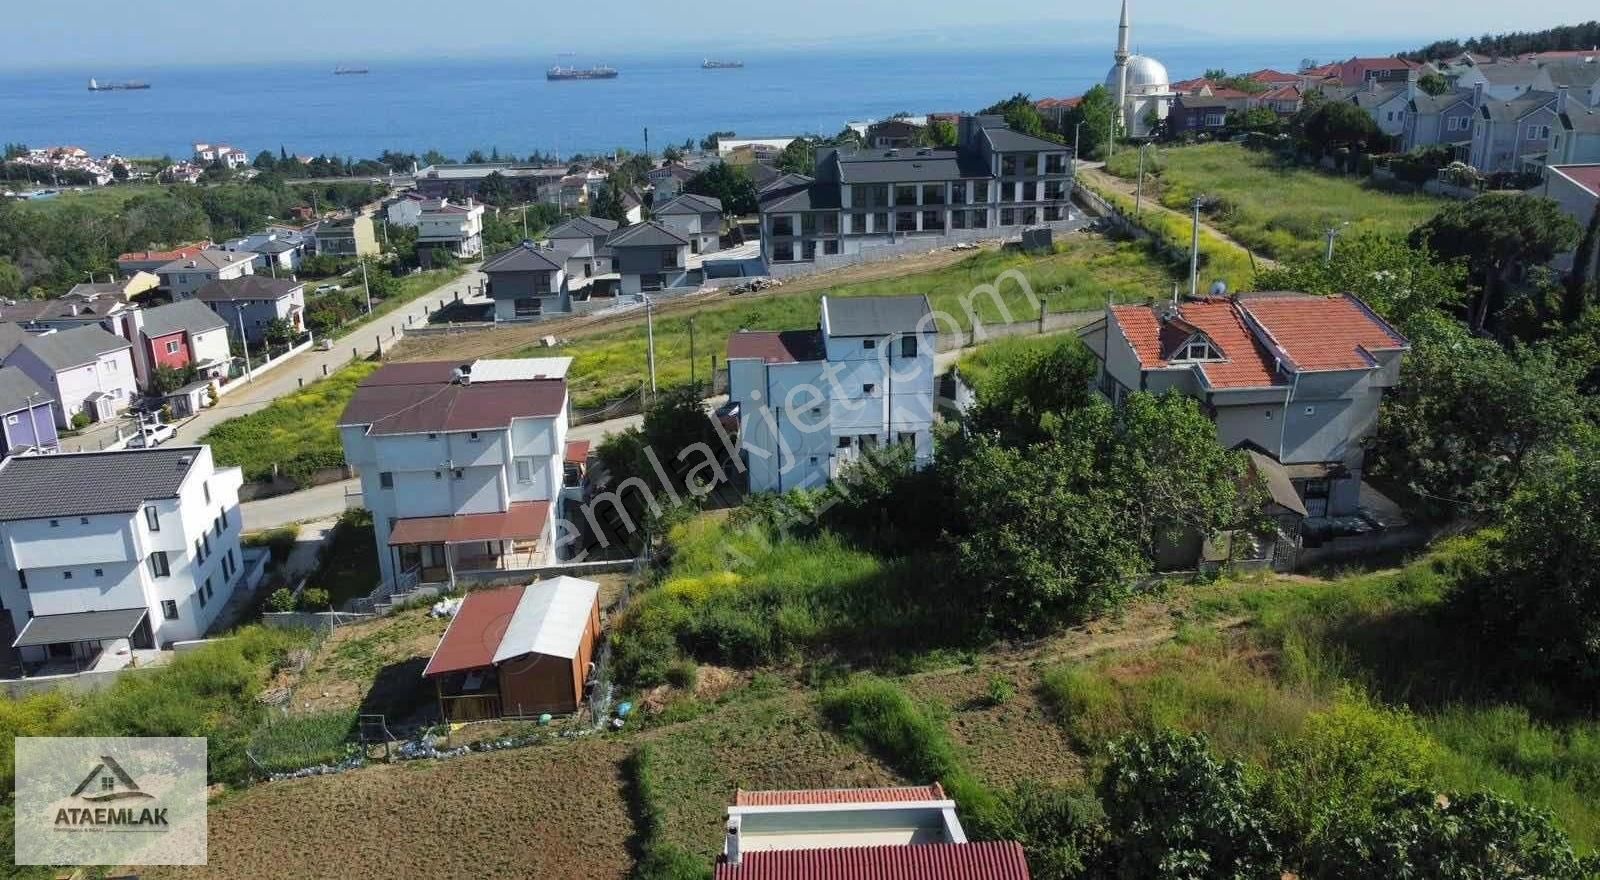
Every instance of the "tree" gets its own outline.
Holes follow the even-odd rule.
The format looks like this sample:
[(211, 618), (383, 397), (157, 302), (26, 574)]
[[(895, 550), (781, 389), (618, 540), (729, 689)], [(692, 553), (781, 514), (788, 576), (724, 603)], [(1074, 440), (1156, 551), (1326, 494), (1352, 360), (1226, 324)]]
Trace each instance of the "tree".
[(681, 162), (684, 157), (684, 151), (677, 146), (669, 145), (663, 151), (662, 157), (664, 162), (669, 164)]
[(757, 210), (756, 189), (748, 171), (740, 167), (718, 162), (691, 178), (684, 186), (686, 192), (719, 199), (726, 213), (740, 216), (754, 214)]
[(1128, 736), (1110, 744), (1111, 758), (1099, 784), (1100, 799), (1105, 808), (1111, 838), (1109, 868), (1110, 876), (1132, 878), (1185, 878), (1189, 880), (1242, 880), (1256, 878), (1276, 880), (1281, 874), (1281, 857), (1272, 842), (1270, 816), (1259, 804), (1239, 761), (1219, 761), (1212, 755), (1205, 737), (1165, 731), (1149, 737)]
[(1450, 90), (1452, 86), (1450, 80), (1442, 74), (1437, 72), (1429, 72), (1420, 77), (1417, 84), (1419, 89), (1428, 94), (1434, 96), (1442, 95)]
[(1591, 435), (1585, 441), (1544, 456), (1508, 503), (1502, 521), (1504, 533), (1498, 547), (1501, 562), (1497, 569), (1475, 580), (1468, 602), (1492, 638), (1512, 646), (1532, 674), (1569, 685), (1573, 691), (1592, 701), (1600, 676), (1600, 574), (1592, 563), (1600, 549), (1600, 519), (1593, 514), (1600, 501), (1600, 440)]
[(0, 299), (16, 298), (22, 295), (25, 289), (23, 277), (19, 269), (6, 259), (0, 257)]
[(789, 142), (779, 155), (776, 165), (778, 170), (788, 173), (811, 175), (815, 170), (815, 154), (818, 141), (802, 135)]
[(1565, 214), (1553, 199), (1523, 195), (1494, 193), (1447, 205), (1410, 235), (1413, 245), (1424, 245), (1444, 259), (1465, 259), (1481, 291), (1468, 319), (1472, 330), (1481, 330), (1504, 304), (1504, 289), (1517, 269), (1549, 262), (1557, 254), (1573, 248), (1578, 238), (1578, 224)]
[(264, 150), (256, 155), (252, 162), (253, 167), (262, 171), (268, 171), (275, 170), (278, 165), (278, 159), (270, 151)]
[(620, 226), (626, 226), (630, 222), (627, 215), (627, 207), (621, 193), (614, 181), (608, 181), (601, 188), (590, 203), (590, 215), (615, 220)]
[(1047, 348), (1027, 347), (995, 364), (990, 375), (977, 389), (977, 402), (968, 419), (974, 431), (996, 433), (1006, 445), (1025, 446), (1048, 439), (1065, 416), (1089, 404), (1090, 384), (1098, 371), (1094, 357), (1079, 340), (1070, 337)]
[(1495, 343), (1458, 332), (1417, 340), (1403, 367), (1405, 378), (1384, 402), (1373, 441), (1372, 471), (1406, 487), (1418, 497), (1418, 510), (1438, 516), (1496, 510), (1526, 478), (1530, 463), (1540, 454), (1560, 446), (1582, 422), (1585, 405), (1575, 386), (1581, 366), (1559, 356), (1551, 346), (1544, 344), (1507, 351)]
[(294, 335), (293, 325), (287, 320), (282, 318), (275, 318), (265, 326), (263, 333), (265, 339), (269, 345), (282, 345), (287, 343)]
[(1327, 295), (1353, 294), (1408, 334), (1412, 325), (1438, 320), (1438, 312), (1458, 308), (1467, 272), (1459, 261), (1442, 261), (1424, 246), (1414, 247), (1399, 239), (1368, 231), (1339, 240), (1331, 263), (1319, 258), (1284, 263), (1256, 272), (1256, 290), (1290, 290)]
[(498, 171), (493, 171), (479, 183), (477, 194), (478, 199), (486, 204), (498, 207), (508, 207), (516, 201), (516, 193), (508, 178)]
[(928, 146), (947, 148), (956, 146), (959, 136), (955, 124), (947, 118), (931, 119), (924, 132), (924, 138)]
[(1282, 120), (1274, 110), (1266, 107), (1257, 107), (1239, 111), (1229, 111), (1227, 118), (1227, 123), (1230, 127), (1240, 130), (1258, 132), (1274, 132), (1282, 126)]
[(1383, 136), (1372, 117), (1363, 109), (1353, 104), (1341, 101), (1328, 101), (1315, 106), (1305, 117), (1301, 125), (1302, 134), (1306, 142), (1319, 152), (1326, 153), (1338, 147), (1345, 147), (1355, 150), (1359, 150), (1377, 142)]
[(181, 388), (193, 381), (198, 372), (192, 364), (181, 368), (158, 364), (152, 372), (151, 382), (152, 390), (159, 394), (168, 394)]
[(1600, 263), (1600, 200), (1597, 201), (1574, 255), (1573, 267), (1566, 280), (1562, 306), (1562, 321), (1568, 325), (1576, 324), (1582, 319), (1589, 304), (1590, 288), (1594, 283), (1596, 268)]
[(1077, 144), (1082, 158), (1101, 157), (1107, 143), (1121, 128), (1121, 119), (1112, 94), (1103, 84), (1097, 84), (1084, 93), (1079, 102), (1062, 120), (1061, 133), (1070, 142), (1078, 135), (1077, 128), (1080, 123), (1087, 133), (1083, 136), (1086, 142)]
[(1009, 98), (992, 105), (979, 112), (986, 115), (1003, 115), (1010, 128), (1018, 132), (1041, 137), (1047, 136), (1043, 119), (1033, 101), (1027, 94), (1018, 93)]
[(736, 132), (729, 130), (726, 131), (720, 130), (711, 133), (704, 137), (700, 142), (700, 148), (705, 152), (714, 152), (718, 151), (720, 139), (735, 137)]

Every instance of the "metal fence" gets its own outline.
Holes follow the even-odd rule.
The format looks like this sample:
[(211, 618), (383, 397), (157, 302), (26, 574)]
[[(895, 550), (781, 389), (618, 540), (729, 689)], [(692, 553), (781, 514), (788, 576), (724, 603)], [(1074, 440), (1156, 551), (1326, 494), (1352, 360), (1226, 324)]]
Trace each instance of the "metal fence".
[(595, 652), (592, 661), (593, 668), (588, 700), (588, 709), (594, 727), (598, 728), (606, 724), (610, 716), (615, 697), (612, 663), (612, 641), (609, 634), (629, 605), (634, 584), (643, 578), (652, 558), (646, 551), (635, 557), (622, 591), (611, 611), (607, 624), (607, 634)]

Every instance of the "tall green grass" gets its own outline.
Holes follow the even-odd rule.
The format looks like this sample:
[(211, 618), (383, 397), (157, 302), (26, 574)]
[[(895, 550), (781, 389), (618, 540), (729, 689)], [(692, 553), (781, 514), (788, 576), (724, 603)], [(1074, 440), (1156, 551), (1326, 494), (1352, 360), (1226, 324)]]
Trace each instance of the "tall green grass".
[(288, 772), (315, 765), (335, 763), (344, 758), (351, 750), (350, 739), (356, 723), (356, 713), (353, 709), (310, 714), (283, 716), (269, 713), (250, 739), (247, 749), (256, 767), (265, 773)]
[(278, 474), (301, 484), (316, 470), (344, 465), (343, 447), (336, 424), (359, 382), (377, 369), (379, 364), (359, 360), (289, 395), (278, 398), (261, 410), (221, 422), (210, 430), (200, 441), (211, 445), (218, 465), (241, 467), (247, 480), (270, 479), (276, 466)]
[[(1246, 246), (1276, 259), (1313, 259), (1322, 253), (1327, 228), (1349, 222), (1346, 232), (1372, 231), (1385, 234), (1403, 234), (1435, 215), (1445, 201), (1432, 195), (1389, 192), (1357, 178), (1336, 176), (1309, 168), (1285, 164), (1270, 153), (1249, 150), (1238, 144), (1214, 143), (1158, 150), (1154, 162), (1146, 166), (1146, 186), (1155, 186), (1161, 205), (1184, 212), (1193, 196), (1204, 194), (1219, 201), (1208, 219)], [(1107, 163), (1108, 172), (1130, 180), (1137, 176), (1137, 153), (1126, 153)]]
[[(654, 325), (658, 383), (672, 385), (690, 380), (690, 320), (694, 321), (696, 372), (703, 379), (708, 375), (710, 355), (725, 356), (728, 336), (741, 329), (760, 330), (802, 329), (817, 326), (819, 297), (928, 294), (933, 310), (950, 315), (954, 324), (940, 323), (939, 330), (970, 329), (973, 314), (984, 324), (1035, 321), (1042, 302), (1053, 313), (1103, 308), (1109, 297), (1117, 302), (1140, 301), (1168, 290), (1169, 274), (1139, 246), (1086, 236), (1073, 236), (1057, 244), (1055, 253), (1039, 256), (1013, 251), (981, 251), (950, 266), (895, 278), (849, 284), (814, 293), (784, 294), (742, 301), (733, 296), (725, 305), (705, 306), (690, 314), (659, 318)], [(581, 407), (597, 406), (637, 390), (647, 377), (647, 328), (638, 324), (602, 334), (577, 339), (557, 352), (575, 358), (567, 376), (575, 404)], [(516, 355), (549, 354), (552, 350), (531, 346)], [(1015, 278), (1025, 278), (1031, 296)], [(981, 289), (995, 284), (994, 294)]]
[[(1209, 289), (1211, 281), (1224, 281), (1230, 290), (1239, 291), (1252, 289), (1256, 269), (1248, 252), (1234, 243), (1203, 227), (1200, 231), (1198, 269), (1198, 283), (1202, 291)], [(1193, 224), (1186, 208), (1182, 214), (1156, 209), (1140, 211), (1137, 222), (1153, 239), (1152, 245), (1165, 249), (1171, 256), (1164, 257), (1171, 274), (1187, 280), (1189, 276), (1188, 257), (1193, 235)], [(1095, 187), (1085, 178), (1079, 183), (1095, 192), (1127, 216), (1134, 217), (1135, 198), (1108, 188)]]
[(711, 875), (710, 865), (684, 848), (666, 839), (666, 807), (656, 777), (658, 771), (652, 745), (646, 743), (636, 748), (624, 763), (623, 774), (635, 826), (635, 832), (632, 847), (636, 863), (630, 877), (634, 880), (707, 880)]

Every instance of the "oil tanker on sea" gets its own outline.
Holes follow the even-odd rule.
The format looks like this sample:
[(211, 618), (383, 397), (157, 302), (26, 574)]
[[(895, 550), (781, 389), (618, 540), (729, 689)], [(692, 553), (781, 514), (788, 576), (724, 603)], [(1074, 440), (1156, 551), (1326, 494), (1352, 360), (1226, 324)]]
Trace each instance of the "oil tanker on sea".
[(90, 78), (88, 84), (88, 90), (92, 92), (103, 91), (146, 90), (151, 88), (150, 84), (140, 81), (112, 82), (99, 83), (95, 78)]

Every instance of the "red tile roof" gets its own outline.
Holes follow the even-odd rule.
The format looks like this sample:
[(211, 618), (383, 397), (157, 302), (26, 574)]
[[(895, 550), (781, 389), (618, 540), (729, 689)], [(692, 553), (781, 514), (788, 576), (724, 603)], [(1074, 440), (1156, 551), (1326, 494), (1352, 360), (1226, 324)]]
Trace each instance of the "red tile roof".
[(1370, 352), (1399, 349), (1407, 345), (1403, 338), (1353, 297), (1312, 297), (1292, 294), (1253, 296), (1242, 299), (1240, 304), (1267, 332), (1300, 371), (1367, 369), (1375, 365)]
[(212, 243), (208, 239), (181, 246), (176, 249), (165, 251), (144, 251), (123, 253), (117, 257), (117, 262), (170, 262), (181, 259), (193, 259), (203, 251), (211, 247)]
[(389, 545), (420, 544), (454, 544), (489, 541), (538, 539), (543, 533), (550, 509), (549, 501), (512, 502), (505, 512), (405, 518), (397, 520), (389, 539)]
[(564, 461), (571, 463), (583, 463), (587, 461), (592, 442), (585, 440), (566, 441), (564, 452)]
[(793, 363), (820, 360), (824, 358), (824, 348), (820, 331), (740, 331), (730, 335), (728, 345), (728, 358), (761, 358), (767, 363)]
[(1301, 98), (1301, 90), (1297, 84), (1285, 84), (1262, 93), (1257, 96), (1257, 100), (1273, 100), (1296, 99)]
[(1248, 78), (1264, 83), (1273, 84), (1295, 83), (1299, 81), (1299, 76), (1270, 69), (1263, 69), (1247, 74)]
[(524, 585), (516, 585), (499, 589), (475, 591), (467, 594), (423, 672), (425, 677), (490, 666), (500, 643), (523, 595)]
[[(1241, 388), (1270, 386), (1284, 381), (1275, 373), (1273, 361), (1256, 343), (1252, 334), (1229, 300), (1184, 303), (1179, 310), (1184, 321), (1210, 339), (1220, 351), (1226, 361), (1203, 363), (1200, 367), (1208, 384), (1218, 388)], [(1168, 359), (1191, 334), (1162, 323), (1147, 306), (1119, 306), (1112, 309), (1117, 321), (1137, 355), (1144, 370), (1168, 367)]]
[(715, 868), (715, 880), (1029, 880), (1029, 872), (1021, 845), (1015, 841), (954, 844), (950, 843), (898, 846), (879, 846), (800, 850), (761, 851), (745, 853), (739, 866), (720, 861)]
[(1215, 88), (1215, 84), (1211, 80), (1201, 77), (1181, 81), (1171, 84), (1171, 88), (1174, 92), (1183, 93), (1194, 92), (1206, 87)]
[(937, 782), (926, 786), (749, 791), (737, 790), (735, 798), (735, 806), (777, 806), (831, 804), (886, 803), (921, 801), (942, 801), (947, 799), (941, 785)]
[(1040, 110), (1071, 109), (1079, 105), (1082, 101), (1082, 97), (1067, 97), (1065, 98), (1044, 98), (1036, 102), (1036, 108)]

